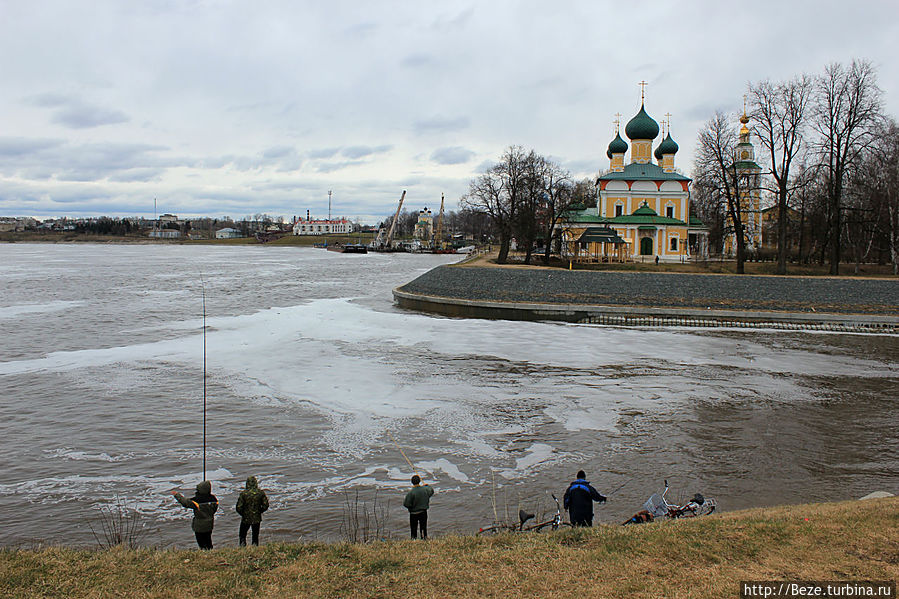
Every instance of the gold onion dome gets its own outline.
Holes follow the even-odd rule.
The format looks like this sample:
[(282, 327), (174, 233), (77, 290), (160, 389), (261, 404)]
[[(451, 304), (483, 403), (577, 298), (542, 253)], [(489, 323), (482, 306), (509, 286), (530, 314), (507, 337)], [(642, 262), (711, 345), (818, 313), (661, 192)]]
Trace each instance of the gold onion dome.
[(659, 124), (647, 114), (642, 103), (641, 108), (638, 114), (627, 123), (625, 130), (627, 137), (633, 140), (653, 140), (659, 135)]

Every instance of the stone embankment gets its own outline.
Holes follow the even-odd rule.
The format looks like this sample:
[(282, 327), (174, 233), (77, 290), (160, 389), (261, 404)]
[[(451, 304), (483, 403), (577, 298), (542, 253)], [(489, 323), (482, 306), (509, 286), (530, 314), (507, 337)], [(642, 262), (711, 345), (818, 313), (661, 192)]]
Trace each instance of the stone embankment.
[(825, 277), (792, 277), (524, 269), (450, 265), (438, 267), (394, 290), (394, 298), (401, 307), (453, 316), (523, 320), (558, 320), (570, 322), (641, 326), (723, 326), (860, 331), (899, 332), (899, 281), (892, 279), (856, 279)]

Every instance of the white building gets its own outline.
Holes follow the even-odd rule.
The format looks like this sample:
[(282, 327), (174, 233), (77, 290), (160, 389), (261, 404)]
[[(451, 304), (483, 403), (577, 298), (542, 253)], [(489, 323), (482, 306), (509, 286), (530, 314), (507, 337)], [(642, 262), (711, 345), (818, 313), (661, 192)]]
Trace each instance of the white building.
[(307, 219), (300, 218), (294, 223), (293, 230), (293, 235), (315, 235), (338, 234), (345, 234), (352, 233), (353, 229), (352, 223), (346, 219), (323, 220)]
[(215, 236), (217, 239), (238, 238), (242, 236), (241, 232), (236, 229), (228, 227), (216, 231)]

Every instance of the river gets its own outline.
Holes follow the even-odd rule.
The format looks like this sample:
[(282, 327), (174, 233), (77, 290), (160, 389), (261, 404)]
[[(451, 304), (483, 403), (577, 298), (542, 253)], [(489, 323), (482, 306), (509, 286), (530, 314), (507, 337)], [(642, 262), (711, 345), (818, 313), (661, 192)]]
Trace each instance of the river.
[(349, 523), (345, 507), (360, 502), (384, 509), (383, 535), (406, 536), (407, 519), (401, 503), (411, 472), (403, 453), (435, 488), (429, 525), (432, 534), (469, 533), (507, 512), (547, 510), (581, 467), (601, 493), (619, 489), (596, 513), (600, 522), (623, 522), (668, 478), (673, 500), (699, 492), (716, 498), (721, 509), (856, 498), (876, 490), (899, 491), (899, 336), (763, 330), (625, 328), (554, 323), (452, 319), (403, 311), (393, 305), (391, 289), (458, 257), (399, 254), (345, 255), (313, 248), (90, 244), (0, 244), (0, 511), (5, 517), (0, 546), (30, 546), (42, 543), (96, 545), (104, 507), (123, 506), (145, 528), (142, 545), (193, 547), (189, 513), (171, 498), (173, 488), (190, 493), (203, 472), (203, 294), (206, 300), (207, 475), (221, 504), (214, 535), (216, 545), (236, 545), (238, 517), (233, 508), (246, 476), (255, 474), (272, 499), (262, 527), (262, 540), (341, 539)]

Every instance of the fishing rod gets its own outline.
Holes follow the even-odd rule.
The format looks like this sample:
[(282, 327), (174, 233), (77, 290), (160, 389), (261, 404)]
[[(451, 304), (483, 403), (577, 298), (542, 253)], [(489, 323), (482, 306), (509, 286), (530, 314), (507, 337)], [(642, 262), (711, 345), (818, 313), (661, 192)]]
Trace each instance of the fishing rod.
[[(419, 476), (421, 478), (417, 468), (411, 462), (403, 450), (399, 445), (389, 430), (386, 430), (388, 435), (398, 451), (399, 451), (414, 474)], [(431, 477), (436, 480), (436, 478), (432, 472), (425, 470)]]
[(619, 491), (633, 479), (628, 479), (623, 483), (615, 489), (606, 495), (608, 497), (618, 492)]
[(203, 315), (203, 480), (206, 481), (206, 455), (207, 433), (207, 367), (206, 322), (206, 305), (205, 282), (200, 272)]

